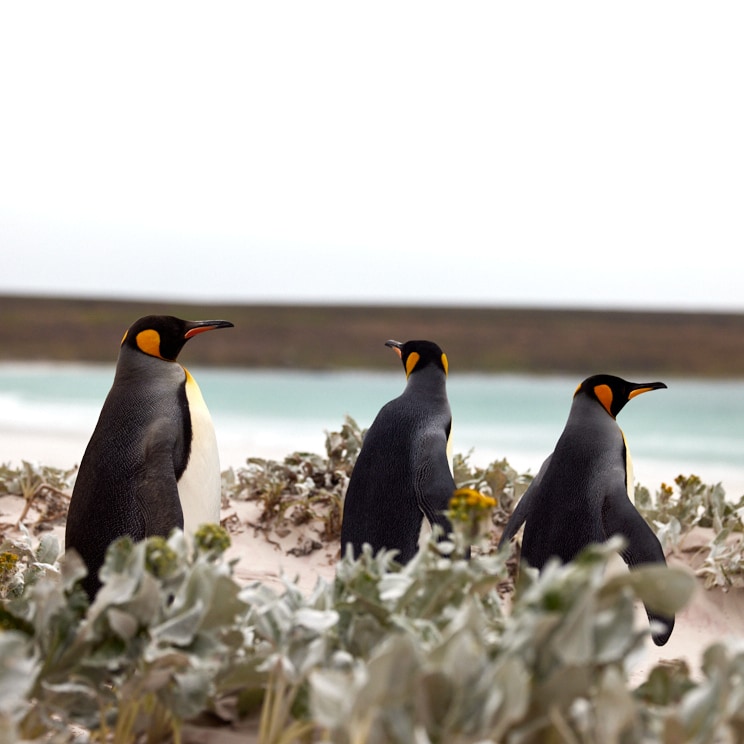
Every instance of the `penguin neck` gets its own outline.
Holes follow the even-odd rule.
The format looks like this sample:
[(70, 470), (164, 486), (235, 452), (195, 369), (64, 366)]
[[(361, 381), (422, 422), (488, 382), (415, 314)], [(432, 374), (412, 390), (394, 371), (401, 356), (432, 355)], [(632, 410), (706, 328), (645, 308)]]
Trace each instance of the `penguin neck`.
[(613, 426), (618, 426), (615, 418), (597, 401), (586, 395), (581, 394), (574, 398), (571, 409), (569, 418), (573, 416), (578, 416), (592, 420), (609, 424)]
[(138, 378), (145, 378), (149, 387), (157, 386), (159, 382), (169, 386), (185, 380), (185, 370), (178, 362), (165, 360), (133, 350), (125, 346), (121, 349), (117, 363), (114, 383), (121, 382), (128, 384), (130, 380)]
[(575, 398), (572, 404), (566, 426), (566, 431), (581, 432), (582, 440), (588, 443), (596, 441), (596, 436), (616, 436), (621, 439), (622, 434), (616, 420), (596, 401), (582, 395)]
[(446, 375), (440, 370), (435, 367), (431, 366), (415, 372), (409, 376), (404, 393), (414, 393), (418, 395), (425, 395), (430, 399), (440, 399), (447, 400), (446, 385)]

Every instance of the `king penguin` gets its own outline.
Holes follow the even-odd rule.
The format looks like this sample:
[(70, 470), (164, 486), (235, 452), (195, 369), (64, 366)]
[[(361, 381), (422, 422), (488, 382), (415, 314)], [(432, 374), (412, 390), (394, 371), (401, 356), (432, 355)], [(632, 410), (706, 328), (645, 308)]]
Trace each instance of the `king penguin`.
[(403, 565), (416, 555), (424, 516), (430, 525), (440, 524), (446, 536), (453, 531), (446, 514), (455, 486), (449, 460), (449, 445), (452, 418), (446, 391), (448, 360), (438, 345), (430, 341), (415, 340), (402, 343), (391, 340), (384, 343), (400, 356), (406, 373), (407, 381), (404, 392), (381, 409), (366, 434), (348, 485), (344, 503), (341, 536), (342, 555), (350, 544), (355, 556), (359, 555), (365, 542), (376, 552), (383, 548), (398, 550), (396, 560)]
[[(624, 435), (616, 421), (616, 416), (629, 400), (643, 393), (668, 387), (663, 382), (633, 383), (612, 375), (600, 374), (585, 379), (576, 389), (566, 425), (552, 454), (547, 458), (517, 505), (507, 524), (499, 544), (499, 549), (510, 540), (524, 523), (521, 557), (531, 566), (542, 569), (550, 557), (556, 557), (566, 564), (589, 544), (604, 542), (614, 535), (623, 535), (627, 544), (621, 555), (630, 568), (649, 563), (667, 563), (659, 540), (632, 503), (634, 484), (632, 462)], [(647, 609), (648, 618), (662, 623), (664, 630), (652, 635), (657, 646), (665, 644), (674, 628), (674, 618), (656, 615)]]
[(196, 381), (176, 360), (185, 343), (195, 335), (215, 329), (233, 327), (232, 323), (223, 320), (189, 321), (170, 316), (151, 315), (139, 319), (128, 329), (122, 340), (113, 383), (80, 464), (71, 499), (66, 526), (65, 546), (78, 552), (87, 566), (88, 574), (82, 584), (91, 599), (101, 586), (97, 575), (110, 542), (126, 534), (136, 541), (155, 535), (167, 536), (176, 526), (191, 534), (202, 523), (219, 523), (221, 492), (220, 470), (216, 439), (210, 415)]

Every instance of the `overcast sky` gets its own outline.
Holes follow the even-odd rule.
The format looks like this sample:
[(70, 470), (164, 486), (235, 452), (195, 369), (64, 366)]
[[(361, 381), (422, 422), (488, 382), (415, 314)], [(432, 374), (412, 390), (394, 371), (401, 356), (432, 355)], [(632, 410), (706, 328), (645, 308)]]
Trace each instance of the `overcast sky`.
[(4, 3), (0, 12), (0, 291), (210, 301), (332, 301), (744, 310), (744, 3), (736, 2), (392, 2), (56, 2)]

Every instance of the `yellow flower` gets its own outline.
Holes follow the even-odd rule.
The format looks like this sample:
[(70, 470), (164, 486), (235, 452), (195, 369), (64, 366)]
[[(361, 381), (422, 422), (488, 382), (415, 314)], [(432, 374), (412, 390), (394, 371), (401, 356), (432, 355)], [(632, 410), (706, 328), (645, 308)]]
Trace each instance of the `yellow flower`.
[(0, 577), (4, 577), (12, 573), (15, 569), (19, 559), (17, 554), (5, 551), (7, 552), (0, 553)]
[(471, 507), (477, 510), (485, 511), (494, 508), (497, 503), (496, 499), (485, 495), (475, 489), (469, 488), (460, 488), (455, 491), (450, 502), (450, 509), (460, 510), (465, 507)]
[[(490, 512), (497, 504), (497, 500), (471, 488), (461, 488), (455, 490), (449, 504), (449, 517), (456, 531), (468, 542), (476, 539), (487, 532), (490, 528)], [(465, 522), (464, 526), (457, 527), (457, 525)]]

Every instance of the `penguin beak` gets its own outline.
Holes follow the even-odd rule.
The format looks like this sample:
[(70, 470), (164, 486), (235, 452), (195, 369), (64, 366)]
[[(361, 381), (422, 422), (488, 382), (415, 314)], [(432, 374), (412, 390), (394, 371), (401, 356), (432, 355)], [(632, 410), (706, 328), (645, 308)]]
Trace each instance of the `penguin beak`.
[(223, 328), (234, 327), (232, 322), (221, 320), (208, 320), (206, 321), (190, 321), (186, 324), (188, 329), (184, 335), (184, 339), (187, 340), (198, 334), (212, 330)]
[(392, 348), (398, 355), (398, 356), (402, 358), (402, 349), (403, 343), (393, 340), (389, 340), (385, 342), (385, 346)]
[(632, 385), (632, 389), (628, 395), (629, 400), (643, 393), (654, 390), (667, 388), (666, 384), (662, 382), (653, 382), (651, 383), (636, 383)]

